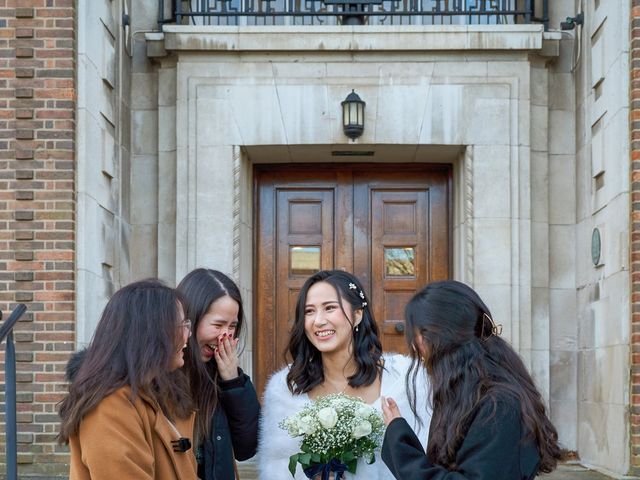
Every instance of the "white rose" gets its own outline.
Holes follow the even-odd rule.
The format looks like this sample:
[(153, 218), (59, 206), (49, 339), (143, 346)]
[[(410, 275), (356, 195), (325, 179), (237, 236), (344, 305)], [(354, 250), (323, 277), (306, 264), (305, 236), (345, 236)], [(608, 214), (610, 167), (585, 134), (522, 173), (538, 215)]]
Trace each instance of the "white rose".
[(372, 426), (370, 422), (366, 420), (363, 420), (357, 425), (353, 429), (352, 434), (353, 438), (358, 439), (365, 436), (369, 435), (372, 431)]
[(331, 401), (331, 405), (335, 410), (340, 411), (345, 407), (351, 404), (351, 402), (349, 399), (342, 397), (337, 397), (339, 398), (335, 398)]
[(317, 415), (320, 423), (325, 429), (332, 429), (336, 424), (338, 420), (338, 414), (332, 407), (326, 407), (319, 410)]
[(374, 408), (368, 405), (361, 405), (356, 411), (356, 416), (360, 418), (366, 419), (370, 417), (374, 412)]
[(315, 428), (313, 420), (310, 416), (306, 415), (298, 419), (297, 425), (298, 427), (298, 435), (302, 435), (311, 434), (315, 431)]

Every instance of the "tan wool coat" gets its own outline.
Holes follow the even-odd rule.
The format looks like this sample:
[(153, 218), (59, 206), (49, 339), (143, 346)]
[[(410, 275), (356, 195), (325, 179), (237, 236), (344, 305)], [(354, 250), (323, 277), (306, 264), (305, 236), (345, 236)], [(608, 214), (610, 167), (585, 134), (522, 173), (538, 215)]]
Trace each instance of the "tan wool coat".
[(176, 421), (172, 424), (163, 413), (157, 404), (143, 395), (138, 395), (134, 402), (130, 402), (130, 388), (123, 387), (103, 399), (98, 406), (82, 419), (78, 433), (70, 438), (71, 459), (70, 480), (193, 480), (197, 478), (195, 457), (193, 447), (186, 452), (174, 452), (171, 442), (181, 437), (193, 439), (194, 413), (190, 418)]

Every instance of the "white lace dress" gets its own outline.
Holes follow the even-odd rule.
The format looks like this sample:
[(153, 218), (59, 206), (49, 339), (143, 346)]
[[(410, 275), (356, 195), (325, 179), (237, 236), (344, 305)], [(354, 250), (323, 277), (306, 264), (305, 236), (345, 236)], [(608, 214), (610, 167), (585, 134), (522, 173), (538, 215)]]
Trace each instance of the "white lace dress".
[[(311, 401), (306, 394), (292, 395), (286, 384), (286, 378), (288, 371), (287, 367), (272, 375), (265, 390), (262, 412), (257, 459), (260, 480), (291, 480), (292, 476), (288, 469), (289, 457), (300, 451), (301, 438), (291, 438), (284, 430), (277, 426), (284, 418), (302, 409), (305, 404)], [(431, 413), (427, 406), (427, 381), (422, 369), (416, 379), (418, 403), (417, 407), (421, 417), (422, 426), (412, 414), (405, 386), (406, 374), (411, 362), (408, 357), (397, 354), (386, 354), (383, 356), (385, 368), (382, 375), (381, 388), (381, 395), (395, 399), (402, 414), (410, 424), (425, 447), (428, 434)], [(381, 459), (378, 451), (375, 463), (369, 465), (361, 458), (358, 463), (357, 472), (354, 476), (347, 472), (344, 477), (347, 480), (394, 480), (393, 476)], [(297, 466), (295, 480), (306, 480), (305, 476), (300, 465)], [(379, 397), (371, 406), (381, 412), (381, 401)]]

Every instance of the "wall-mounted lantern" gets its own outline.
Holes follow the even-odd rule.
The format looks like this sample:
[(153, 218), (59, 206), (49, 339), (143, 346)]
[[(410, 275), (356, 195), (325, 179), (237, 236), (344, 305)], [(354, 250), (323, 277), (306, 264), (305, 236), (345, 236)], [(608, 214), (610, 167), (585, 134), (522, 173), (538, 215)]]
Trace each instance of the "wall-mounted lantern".
[(359, 137), (364, 132), (364, 115), (365, 103), (352, 89), (352, 91), (341, 104), (342, 105), (343, 121), (343, 130), (346, 136), (352, 139)]

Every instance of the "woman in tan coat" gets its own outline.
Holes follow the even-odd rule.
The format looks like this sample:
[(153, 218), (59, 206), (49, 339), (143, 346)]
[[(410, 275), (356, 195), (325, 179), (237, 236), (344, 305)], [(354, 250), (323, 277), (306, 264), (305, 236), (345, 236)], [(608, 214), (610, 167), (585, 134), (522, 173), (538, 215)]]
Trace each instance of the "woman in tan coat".
[(184, 318), (183, 301), (177, 292), (156, 280), (148, 280), (131, 284), (116, 292), (106, 306), (89, 347), (76, 358), (69, 393), (60, 406), (61, 425), (60, 440), (70, 445), (71, 453), (70, 480), (134, 479), (139, 480), (196, 480), (196, 467), (191, 440), (194, 424), (194, 414), (183, 373), (179, 369), (183, 364), (183, 350), (190, 334), (190, 321)]

